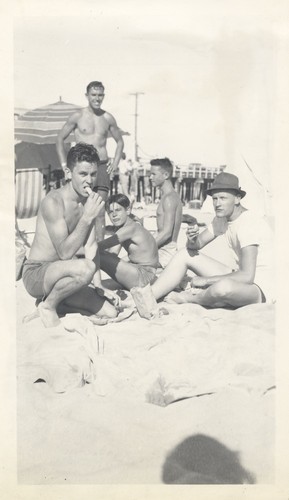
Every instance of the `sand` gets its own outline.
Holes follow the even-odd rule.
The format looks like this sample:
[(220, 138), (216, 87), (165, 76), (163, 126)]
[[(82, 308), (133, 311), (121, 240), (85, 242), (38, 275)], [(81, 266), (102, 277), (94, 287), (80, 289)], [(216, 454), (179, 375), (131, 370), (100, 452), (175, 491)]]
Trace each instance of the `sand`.
[[(38, 318), (24, 325), (21, 318), (34, 309), (34, 301), (25, 291), (22, 281), (16, 283), (17, 306), (18, 426), (18, 480), (20, 484), (268, 484), (274, 482), (275, 392), (274, 363), (274, 328), (275, 306), (264, 304), (248, 306), (235, 311), (221, 309), (209, 310), (197, 305), (165, 305), (169, 314), (152, 321), (140, 318), (136, 312), (122, 323), (94, 327), (76, 316), (63, 318), (60, 326), (54, 329), (45, 329)], [(153, 224), (155, 219), (146, 212), (145, 225)], [(224, 249), (219, 241), (219, 253), (224, 257)], [(35, 382), (41, 378), (47, 382)]]

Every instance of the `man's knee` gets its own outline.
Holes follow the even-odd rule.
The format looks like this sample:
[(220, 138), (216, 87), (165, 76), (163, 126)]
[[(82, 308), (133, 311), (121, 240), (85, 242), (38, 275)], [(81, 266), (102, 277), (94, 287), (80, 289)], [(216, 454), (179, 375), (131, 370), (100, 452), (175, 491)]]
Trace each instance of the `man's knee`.
[(75, 278), (79, 281), (80, 285), (85, 284), (87, 284), (91, 282), (92, 278), (96, 271), (96, 266), (94, 262), (92, 260), (83, 258), (85, 259), (79, 259), (77, 260), (77, 264), (75, 267), (76, 274)]
[(185, 264), (186, 264), (186, 266), (192, 265), (192, 257), (194, 257), (195, 253), (195, 251), (190, 251), (185, 247), (181, 249), (173, 256), (173, 259), (177, 257), (178, 258), (180, 263)]
[(235, 287), (235, 285), (234, 281), (228, 278), (224, 278), (214, 284), (211, 288), (211, 292), (214, 296), (216, 298), (226, 300), (224, 299), (229, 298)]
[(177, 251), (177, 253), (171, 258), (176, 258), (176, 257), (180, 260), (186, 262), (188, 259), (188, 252), (186, 248), (181, 248), (181, 249)]

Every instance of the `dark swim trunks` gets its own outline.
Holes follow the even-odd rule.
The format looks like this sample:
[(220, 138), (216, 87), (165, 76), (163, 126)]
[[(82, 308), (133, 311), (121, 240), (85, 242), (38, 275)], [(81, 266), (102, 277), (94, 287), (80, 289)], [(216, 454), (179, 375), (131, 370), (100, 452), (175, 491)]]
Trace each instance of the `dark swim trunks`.
[(46, 295), (44, 288), (44, 277), (51, 262), (34, 260), (30, 260), (28, 259), (25, 263), (23, 268), (22, 277), (23, 282), (26, 289), (29, 294), (33, 297), (37, 299), (44, 299)]
[(261, 303), (263, 303), (267, 302), (265, 295), (263, 291), (260, 286), (255, 283), (254, 283), (258, 288), (260, 290), (261, 296)]
[(132, 264), (136, 267), (138, 271), (139, 281), (138, 285), (139, 287), (143, 287), (150, 283), (154, 281), (157, 269), (153, 266), (130, 263)]
[(110, 176), (107, 171), (108, 161), (109, 160), (103, 160), (98, 163), (98, 169), (97, 174), (96, 185), (93, 190), (94, 191), (96, 192), (100, 190), (108, 193), (110, 190)]

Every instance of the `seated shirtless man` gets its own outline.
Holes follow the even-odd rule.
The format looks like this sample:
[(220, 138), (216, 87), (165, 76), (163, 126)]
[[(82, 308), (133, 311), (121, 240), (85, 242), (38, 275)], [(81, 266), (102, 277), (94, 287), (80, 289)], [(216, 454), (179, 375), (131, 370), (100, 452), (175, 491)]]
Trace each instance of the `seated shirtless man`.
[(168, 158), (152, 159), (151, 164), (150, 178), (153, 187), (159, 187), (161, 191), (161, 196), (156, 215), (157, 217), (157, 232), (153, 235), (158, 246), (159, 262), (160, 267), (165, 268), (172, 258), (177, 252), (177, 241), (181, 225), (182, 215), (182, 203), (179, 195), (175, 190), (172, 183), (173, 166), (171, 162)]
[[(135, 286), (142, 287), (150, 283), (154, 280), (158, 263), (158, 252), (155, 240), (148, 230), (145, 229), (140, 223), (135, 221), (131, 216), (130, 202), (127, 196), (120, 194), (110, 196), (106, 203), (106, 209), (114, 227), (114, 234), (98, 244), (100, 252), (100, 267), (110, 276), (128, 290)], [(122, 247), (127, 251), (127, 259), (118, 257), (118, 253)], [(105, 251), (111, 248), (111, 252)]]
[(103, 297), (100, 297), (94, 289), (88, 286), (99, 267), (99, 255), (97, 251), (94, 260), (86, 258), (77, 258), (76, 254), (85, 244), (99, 214), (104, 204), (102, 198), (91, 190), (96, 178), (99, 158), (94, 146), (80, 143), (69, 151), (67, 158), (67, 171), (68, 183), (59, 189), (50, 191), (42, 202), (38, 213), (34, 240), (30, 252), (29, 257), (24, 266), (23, 273), (23, 282), (28, 293), (34, 297), (41, 300), (38, 306), (37, 311), (46, 327), (53, 327), (60, 323), (58, 315), (59, 309), (63, 312), (79, 312), (87, 316), (95, 315), (112, 318), (118, 315), (114, 306)]

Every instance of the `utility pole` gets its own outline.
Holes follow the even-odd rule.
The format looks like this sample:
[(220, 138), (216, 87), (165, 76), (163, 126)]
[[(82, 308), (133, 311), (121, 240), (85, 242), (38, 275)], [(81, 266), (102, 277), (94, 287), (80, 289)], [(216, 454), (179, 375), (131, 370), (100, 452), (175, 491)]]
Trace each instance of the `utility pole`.
[(138, 96), (140, 95), (144, 95), (144, 93), (142, 92), (134, 92), (136, 93), (131, 93), (129, 94), (135, 96), (135, 111), (134, 115), (135, 119), (135, 128), (134, 139), (135, 143), (134, 147), (135, 151), (135, 161), (138, 161), (139, 158), (138, 153), (137, 131), (137, 120), (139, 115), (138, 114)]

